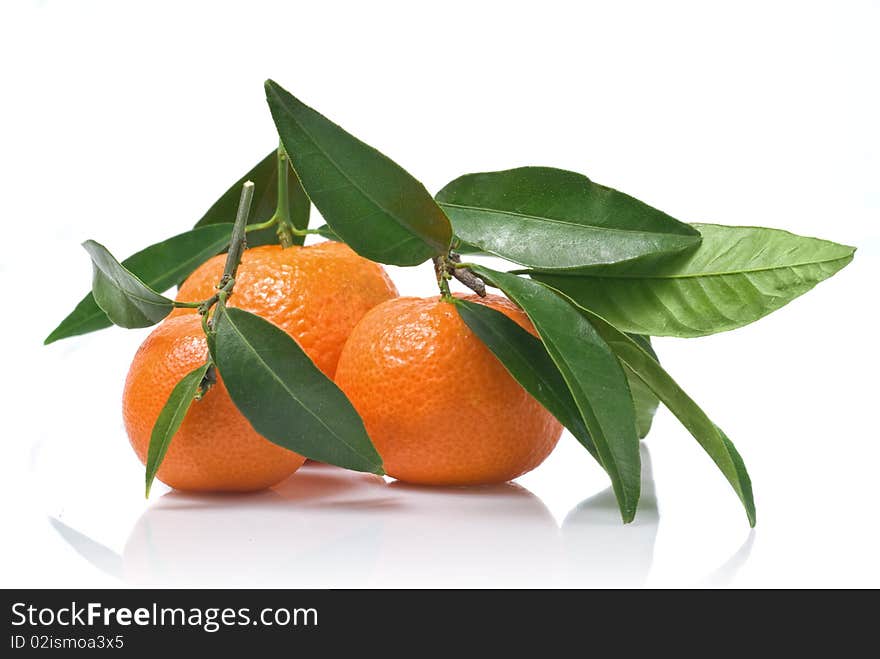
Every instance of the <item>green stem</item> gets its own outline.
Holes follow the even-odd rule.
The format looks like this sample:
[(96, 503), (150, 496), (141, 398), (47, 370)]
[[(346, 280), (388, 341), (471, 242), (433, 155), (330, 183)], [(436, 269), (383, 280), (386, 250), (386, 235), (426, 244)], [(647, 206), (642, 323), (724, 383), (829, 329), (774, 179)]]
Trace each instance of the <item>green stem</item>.
[(448, 279), (445, 277), (443, 277), (438, 280), (438, 282), (441, 292), (441, 298), (445, 301), (451, 301), (453, 298), (449, 285)]
[[(254, 192), (254, 185), (250, 180), (243, 184), (240, 200), (225, 264), (223, 275), (217, 285), (218, 291), (211, 297), (198, 304), (198, 311), (202, 318), (202, 325), (206, 335), (210, 330), (210, 323), (208, 316), (213, 306), (219, 301), (224, 301), (232, 292), (235, 282), (235, 277), (243, 254), (246, 248), (246, 227)], [(189, 302), (181, 305), (189, 306)]]
[(288, 157), (284, 148), (280, 143), (277, 152), (277, 182), (278, 192), (275, 215), (280, 218), (282, 222), (291, 223), (288, 187), (288, 170), (289, 166)]
[(289, 179), (289, 160), (283, 145), (279, 143), (277, 151), (277, 199), (276, 208), (273, 218), (277, 223), (277, 234), (283, 248), (290, 247), (293, 243), (293, 237), (296, 233), (296, 228), (291, 221), (288, 185)]
[(254, 192), (254, 183), (248, 180), (243, 185), (239, 204), (223, 274), (218, 287), (223, 288), (229, 281), (234, 279), (244, 251), (246, 247), (246, 227)]
[(172, 305), (176, 308), (193, 308), (197, 309), (204, 304), (204, 300), (196, 302), (186, 302), (174, 300)]
[(256, 231), (273, 227), (278, 221), (278, 217), (273, 215), (270, 219), (262, 223), (250, 224), (246, 226), (246, 232)]
[(435, 256), (433, 260), (438, 286), (440, 289), (442, 301), (452, 301), (451, 291), (449, 285), (449, 278), (448, 261), (447, 257), (441, 256)]

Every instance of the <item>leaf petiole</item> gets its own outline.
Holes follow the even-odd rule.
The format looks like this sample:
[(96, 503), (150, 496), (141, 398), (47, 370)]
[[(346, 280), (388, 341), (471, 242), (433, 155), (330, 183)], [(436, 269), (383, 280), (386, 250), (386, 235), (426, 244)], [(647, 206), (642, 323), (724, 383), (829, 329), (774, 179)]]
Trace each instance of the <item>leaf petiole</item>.
[(318, 229), (301, 229), (291, 228), (291, 233), (297, 236), (318, 235), (324, 235), (324, 232)]
[[(273, 227), (283, 222), (279, 215), (273, 215), (273, 217), (263, 223), (251, 224), (247, 225), (245, 231), (248, 232), (257, 231)], [(324, 232), (318, 229), (298, 229), (291, 224), (287, 228), (292, 235), (296, 236), (319, 235), (324, 235)]]
[(251, 224), (246, 227), (245, 231), (247, 232), (258, 231), (264, 229), (270, 228), (276, 225), (278, 221), (278, 216), (274, 216), (266, 221), (261, 223)]
[(205, 301), (191, 302), (186, 302), (174, 300), (172, 305), (176, 308), (192, 308), (197, 309), (204, 304)]

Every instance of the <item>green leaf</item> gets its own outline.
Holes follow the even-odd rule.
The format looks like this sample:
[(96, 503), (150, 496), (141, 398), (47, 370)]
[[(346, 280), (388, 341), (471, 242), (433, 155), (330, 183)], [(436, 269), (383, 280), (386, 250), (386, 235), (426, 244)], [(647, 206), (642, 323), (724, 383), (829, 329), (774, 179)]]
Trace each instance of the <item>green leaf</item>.
[(624, 364), (655, 393), (664, 404), (682, 423), (716, 464), (731, 485), (743, 504), (751, 526), (755, 525), (755, 508), (750, 479), (743, 462), (732, 443), (660, 365), (651, 353), (638, 342), (596, 314), (582, 309), (584, 314)]
[[(155, 291), (164, 292), (193, 272), (196, 268), (209, 258), (221, 252), (229, 245), (232, 224), (215, 224), (189, 231), (147, 247), (121, 262), (124, 267)], [(96, 302), (93, 295), (89, 292), (76, 307), (55, 329), (45, 340), (45, 345), (62, 339), (103, 329), (113, 325)]]
[(574, 399), (565, 381), (542, 342), (504, 314), (488, 306), (458, 298), (454, 298), (458, 313), (467, 325), (493, 353), (523, 388), (556, 417), (591, 454), (601, 465), (601, 460)]
[(692, 253), (662, 261), (594, 269), (571, 276), (561, 274), (533, 273), (532, 277), (566, 294), (580, 305), (594, 311), (623, 331), (654, 336), (696, 337), (741, 327), (775, 311), (840, 270), (852, 260), (855, 248), (774, 229), (696, 224), (703, 236), (703, 243)]
[(456, 236), (486, 251), (532, 269), (551, 270), (575, 269), (600, 264), (612, 264), (636, 260), (649, 255), (678, 253), (698, 245), (701, 237), (695, 229), (625, 194), (593, 182), (582, 174), (546, 167), (525, 167), (504, 171), (465, 175), (451, 182), (435, 196), (452, 221)]
[(472, 266), (474, 273), (499, 287), (526, 312), (569, 388), (584, 421), (604, 467), (611, 479), (624, 522), (628, 523), (634, 518), (640, 494), (640, 457), (634, 407), (623, 369), (616, 356), (579, 309), (547, 287), (537, 282), (511, 274), (499, 272), (480, 266)]
[(93, 263), (93, 276), (92, 291), (97, 304), (114, 324), (127, 328), (147, 327), (157, 323), (170, 313), (173, 307), (172, 301), (154, 291), (118, 262), (107, 249), (95, 241), (88, 240), (82, 245), (90, 255)]
[(291, 337), (268, 321), (243, 310), (218, 305), (214, 318), (215, 336), (213, 352), (220, 373), (232, 399), (257, 432), (274, 443), (312, 459), (355, 470), (383, 474), (382, 461), (372, 444), (356, 411), (341, 390), (320, 371)]
[[(235, 219), (242, 187), (247, 180), (254, 183), (254, 197), (248, 223), (257, 224), (269, 220), (274, 214), (277, 206), (278, 184), (278, 165), (277, 150), (273, 150), (235, 183), (217, 200), (196, 224), (196, 227), (219, 223), (232, 223)], [(297, 177), (292, 170), (288, 169), (288, 192), (291, 220), (298, 230), (308, 228), (311, 204)], [(247, 236), (248, 245), (252, 247), (267, 244), (276, 244), (278, 239), (275, 227), (249, 232)], [(293, 236), (294, 244), (303, 244), (304, 236)]]
[(146, 460), (146, 496), (149, 497), (151, 485), (166, 454), (171, 441), (184, 419), (211, 364), (207, 363), (190, 372), (179, 381), (172, 390), (153, 427)]
[(326, 224), (323, 224), (316, 229), (319, 235), (328, 240), (338, 242), (342, 242), (340, 237)]
[(460, 255), (488, 255), (479, 247), (464, 241), (459, 237), (454, 235), (453, 244), (453, 250)]
[(448, 251), (452, 235), (449, 220), (421, 183), (390, 159), (351, 135), (270, 80), (265, 85), (267, 100), (281, 140), (306, 191), (332, 229), (359, 254), (374, 261), (397, 265), (415, 265)]
[[(624, 368), (632, 395), (636, 413), (636, 419), (639, 438), (643, 439), (649, 434), (656, 411), (659, 405), (659, 399), (625, 363)], [(659, 362), (656, 353), (651, 345), (650, 338), (639, 335), (630, 335), (630, 337), (655, 359)]]

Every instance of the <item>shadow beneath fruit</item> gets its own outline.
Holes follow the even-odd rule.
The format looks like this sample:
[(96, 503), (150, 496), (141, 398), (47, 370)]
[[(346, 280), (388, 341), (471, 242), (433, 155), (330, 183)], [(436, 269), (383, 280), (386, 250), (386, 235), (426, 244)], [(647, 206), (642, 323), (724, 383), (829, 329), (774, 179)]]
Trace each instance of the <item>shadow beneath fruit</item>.
[(390, 587), (546, 585), (554, 579), (561, 553), (558, 525), (540, 500), (522, 487), (512, 484), (480, 488), (416, 488), (323, 465), (310, 465), (271, 491), (246, 495), (199, 495), (171, 492), (161, 497), (143, 513), (131, 531), (121, 556), (55, 519), (49, 521), (73, 549), (100, 570), (131, 583), (174, 586), (238, 586), (341, 587), (376, 586)]
[(570, 511), (563, 522), (562, 531), (566, 570), (565, 585), (572, 587), (638, 587), (644, 585), (651, 570), (659, 521), (659, 514), (654, 484), (652, 464), (648, 447), (641, 444), (642, 475), (641, 496), (636, 520), (623, 526), (613, 490), (609, 488), (583, 501)]

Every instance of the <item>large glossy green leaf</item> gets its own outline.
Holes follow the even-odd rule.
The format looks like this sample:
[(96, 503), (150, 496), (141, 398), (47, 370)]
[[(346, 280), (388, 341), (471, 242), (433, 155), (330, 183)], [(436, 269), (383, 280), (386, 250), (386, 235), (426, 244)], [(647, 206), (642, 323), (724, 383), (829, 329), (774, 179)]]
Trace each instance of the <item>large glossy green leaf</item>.
[[(188, 275), (209, 258), (223, 251), (229, 244), (232, 225), (227, 223), (201, 227), (178, 235), (148, 247), (122, 261), (122, 265), (155, 291), (164, 292)], [(89, 292), (75, 308), (55, 329), (45, 340), (46, 344), (62, 339), (103, 329), (113, 325), (95, 301), (93, 295)]]
[(214, 318), (215, 336), (213, 354), (224, 383), (233, 401), (258, 433), (273, 442), (312, 459), (359, 471), (383, 474), (382, 461), (372, 444), (358, 414), (341, 390), (319, 370), (293, 339), (283, 331), (264, 319), (243, 310), (218, 305)]
[(624, 522), (631, 522), (636, 512), (640, 490), (640, 453), (633, 403), (624, 371), (616, 356), (581, 311), (567, 300), (540, 283), (508, 273), (499, 272), (480, 266), (473, 266), (474, 273), (501, 289), (526, 312), (569, 388), (604, 467), (611, 479)]
[(149, 496), (152, 483), (165, 456), (172, 440), (184, 419), (211, 364), (207, 363), (190, 372), (179, 381), (172, 390), (153, 427), (146, 460), (146, 496)]
[[(198, 222), (196, 226), (220, 223), (232, 223), (235, 218), (239, 202), (242, 186), (247, 180), (254, 183), (254, 197), (248, 221), (250, 225), (264, 222), (272, 217), (276, 209), (278, 190), (278, 165), (277, 150), (273, 150), (235, 183), (215, 202)], [(297, 228), (305, 230), (308, 226), (311, 204), (297, 177), (292, 170), (287, 168), (290, 219)], [(249, 232), (247, 236), (248, 245), (252, 247), (267, 244), (276, 244), (278, 240), (275, 227)], [(304, 236), (293, 236), (292, 240), (296, 244), (302, 244)]]
[(622, 266), (597, 268), (571, 276), (563, 274), (533, 273), (533, 277), (565, 293), (579, 304), (594, 311), (623, 331), (654, 336), (696, 337), (741, 327), (778, 309), (846, 266), (852, 259), (855, 248), (774, 229), (696, 224), (703, 237), (702, 245), (692, 253), (657, 262), (638, 263)]
[(455, 297), (458, 313), (467, 325), (493, 353), (517, 381), (540, 403), (563, 424), (582, 445), (602, 464), (577, 405), (565, 381), (542, 342), (504, 314), (485, 305)]
[(435, 196), (452, 221), (455, 233), (459, 238), (488, 252), (530, 268), (558, 270), (631, 261), (650, 255), (679, 253), (700, 243), (700, 235), (695, 229), (623, 193), (595, 183), (582, 174), (546, 167), (525, 167), (511, 170), (466, 175), (452, 181)]
[(596, 314), (582, 309), (584, 314), (624, 364), (643, 381), (688, 430), (715, 463), (727, 479), (742, 502), (751, 526), (755, 525), (755, 508), (750, 479), (743, 462), (730, 440), (709, 418), (660, 365), (653, 355), (638, 342)]
[[(644, 439), (649, 434), (659, 403), (659, 399), (647, 385), (634, 373), (630, 367), (624, 363), (624, 367), (635, 407), (637, 427), (640, 439)], [(659, 360), (651, 344), (649, 337), (638, 335), (629, 335), (635, 341), (659, 363)]]
[(159, 322), (171, 312), (173, 305), (172, 301), (154, 291), (118, 262), (106, 248), (93, 240), (88, 240), (82, 244), (91, 257), (93, 265), (92, 293), (97, 304), (114, 324), (127, 328), (138, 328), (151, 326)]
[(421, 183), (393, 161), (356, 138), (269, 80), (265, 84), (268, 103), (279, 134), (305, 190), (331, 228), (358, 253), (374, 261), (398, 265), (415, 265), (448, 251), (452, 235), (449, 220)]

